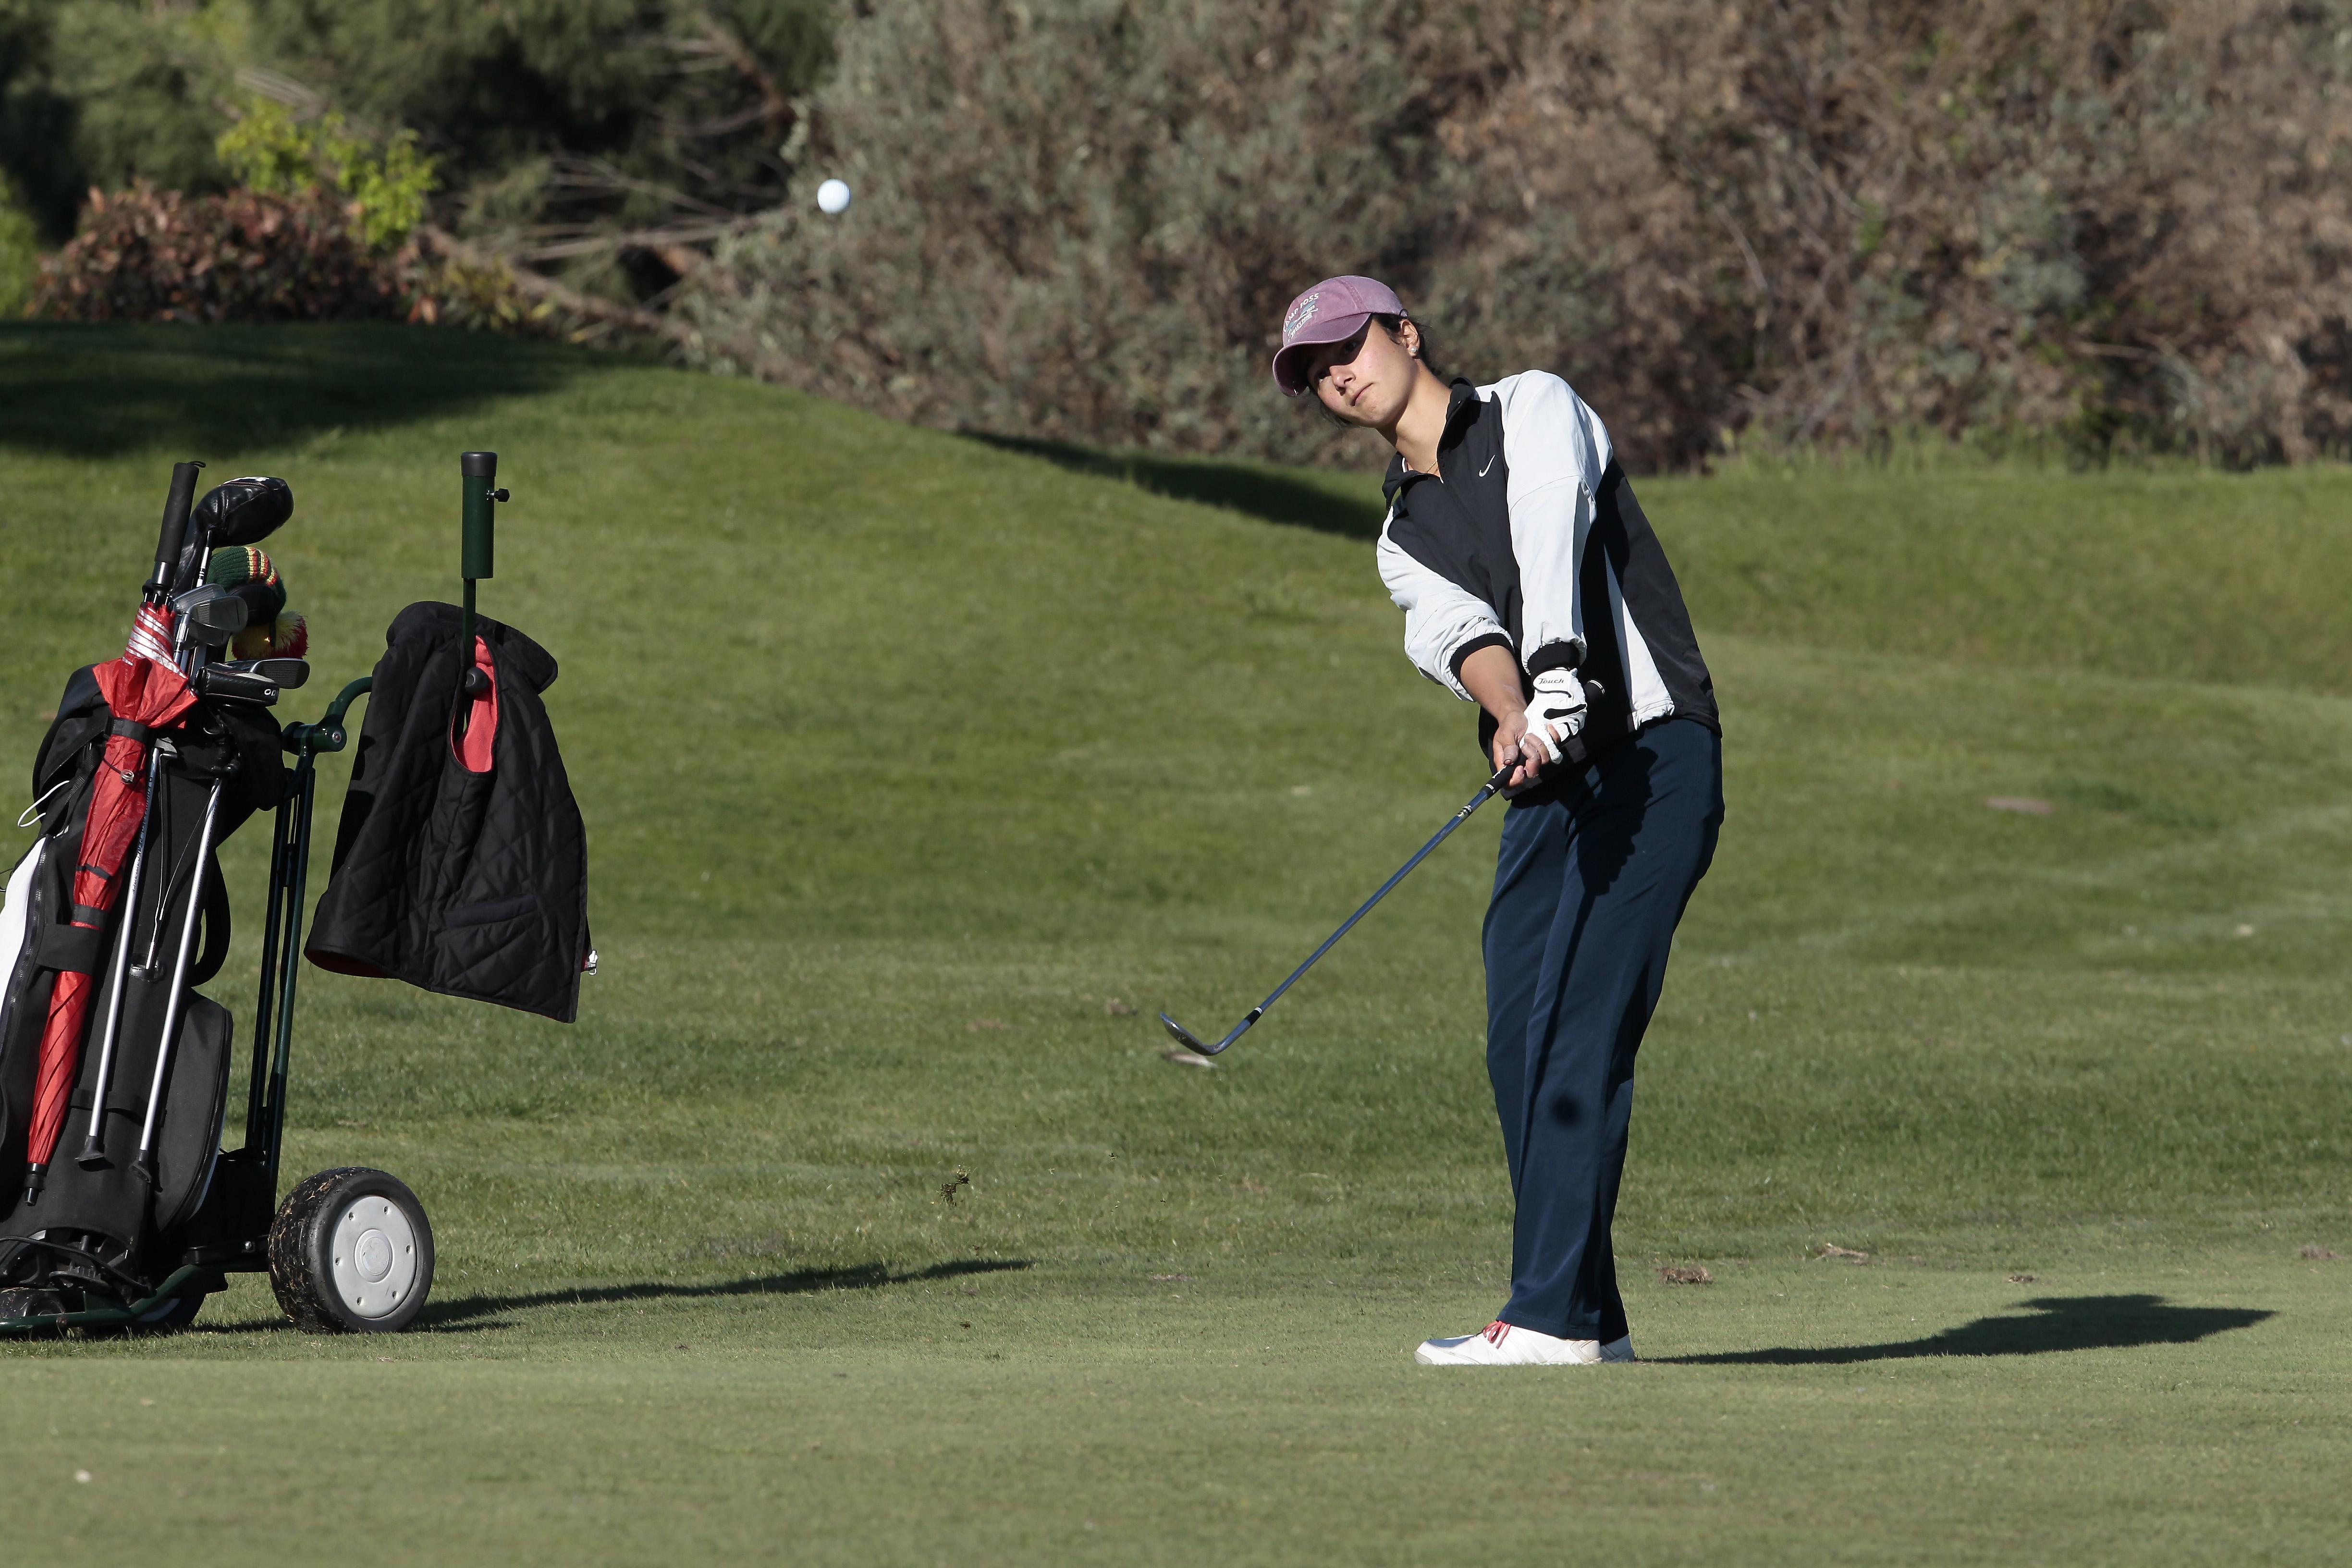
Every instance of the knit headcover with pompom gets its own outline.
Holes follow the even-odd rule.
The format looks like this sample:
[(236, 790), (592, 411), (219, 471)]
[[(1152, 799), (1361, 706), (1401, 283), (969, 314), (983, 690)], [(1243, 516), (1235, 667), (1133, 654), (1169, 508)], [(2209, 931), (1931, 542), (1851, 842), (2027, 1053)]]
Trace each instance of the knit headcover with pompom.
[(215, 550), (205, 575), (209, 584), (236, 590), (248, 603), (248, 626), (231, 641), (231, 656), (241, 660), (272, 657), (302, 658), (308, 653), (307, 626), (301, 615), (284, 612), (287, 595), (274, 564), (267, 553), (255, 546), (234, 546)]

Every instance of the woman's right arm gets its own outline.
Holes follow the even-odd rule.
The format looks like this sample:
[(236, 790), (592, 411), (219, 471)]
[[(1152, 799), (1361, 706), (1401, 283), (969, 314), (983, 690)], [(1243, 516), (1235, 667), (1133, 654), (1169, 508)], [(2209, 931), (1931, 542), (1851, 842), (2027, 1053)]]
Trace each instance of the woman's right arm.
[(1523, 756), (1521, 742), (1527, 729), (1527, 708), (1517, 659), (1507, 647), (1488, 646), (1476, 648), (1463, 658), (1458, 674), (1463, 685), (1497, 723), (1492, 752), (1493, 765), (1498, 770), (1517, 757), (1520, 763), (1504, 787), (1507, 795), (1536, 783), (1541, 765), (1541, 751), (1530, 746)]

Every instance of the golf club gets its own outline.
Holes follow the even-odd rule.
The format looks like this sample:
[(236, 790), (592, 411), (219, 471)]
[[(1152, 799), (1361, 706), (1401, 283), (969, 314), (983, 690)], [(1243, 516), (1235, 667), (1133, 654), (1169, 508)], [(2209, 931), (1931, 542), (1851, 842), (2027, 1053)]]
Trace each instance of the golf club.
[(1158, 1017), (1179, 1045), (1203, 1057), (1214, 1057), (1226, 1049), (1260, 1018), (1265, 1011), (1447, 837), (1489, 798), (1499, 791), (1519, 763), (1517, 759), (1496, 770), (1476, 794), (1269, 994), (1215, 1044), (1204, 1043), (1162, 1011)]
[(149, 1096), (143, 1115), (140, 1143), (132, 1168), (152, 1187), (158, 1184), (154, 1147), (155, 1130), (188, 991), (186, 982), (194, 952), (194, 937), (202, 917), (201, 888), (206, 857), (210, 854), (223, 788), (222, 781), (216, 779), (211, 787), (195, 846), (194, 872), (178, 946)]
[[(84, 1144), (77, 1158), (87, 1168), (104, 1163), (103, 1119), (112, 1065), (123, 1017), (122, 1007), (131, 949), (135, 939), (133, 918), (145, 868), (152, 812), (142, 813), (132, 861), (126, 882), (109, 983), (108, 1011), (93, 1086), (91, 1112)], [(151, 752), (148, 770), (148, 797), (152, 800), (160, 770), (160, 755)]]
[(176, 622), (175, 630), (184, 653), (190, 647), (212, 648), (225, 647), (248, 622), (249, 611), (247, 600), (231, 588), (206, 584), (182, 593), (171, 601)]
[[(167, 998), (164, 1021), (133, 1169), (152, 1187), (157, 1179), (153, 1151), (155, 1126), (185, 1001), (186, 981), (202, 910), (201, 890), (223, 791), (223, 782), (216, 778), (211, 787), (195, 846), (187, 906)], [(172, 600), (183, 668), (192, 677), (202, 676), (209, 649), (226, 645), (247, 623), (248, 604), (232, 590), (206, 584), (181, 593)], [(175, 879), (169, 879), (157, 904), (159, 923)], [(143, 979), (152, 974), (152, 950)]]

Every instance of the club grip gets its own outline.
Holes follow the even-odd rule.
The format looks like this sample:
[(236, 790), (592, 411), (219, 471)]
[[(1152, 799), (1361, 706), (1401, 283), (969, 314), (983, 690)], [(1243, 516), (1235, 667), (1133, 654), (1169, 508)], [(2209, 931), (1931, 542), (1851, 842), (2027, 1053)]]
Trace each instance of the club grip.
[(151, 602), (167, 595), (183, 547), (198, 476), (205, 465), (199, 460), (175, 463), (163, 514), (154, 573), (145, 588), (145, 595)]
[(275, 705), (281, 693), (279, 683), (257, 671), (237, 670), (215, 666), (202, 668), (197, 673), (195, 684), (201, 695), (218, 700), (263, 706)]

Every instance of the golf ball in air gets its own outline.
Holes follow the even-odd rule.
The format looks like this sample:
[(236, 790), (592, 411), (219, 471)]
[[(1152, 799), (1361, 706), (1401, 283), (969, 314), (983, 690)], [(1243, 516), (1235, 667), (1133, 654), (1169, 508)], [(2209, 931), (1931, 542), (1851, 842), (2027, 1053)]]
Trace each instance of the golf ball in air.
[(851, 204), (852, 195), (849, 185), (842, 180), (835, 178), (824, 181), (817, 190), (817, 203), (821, 210), (827, 215), (838, 215), (846, 210)]

